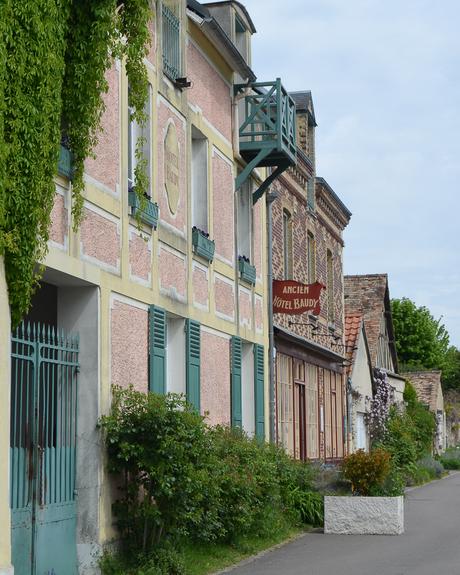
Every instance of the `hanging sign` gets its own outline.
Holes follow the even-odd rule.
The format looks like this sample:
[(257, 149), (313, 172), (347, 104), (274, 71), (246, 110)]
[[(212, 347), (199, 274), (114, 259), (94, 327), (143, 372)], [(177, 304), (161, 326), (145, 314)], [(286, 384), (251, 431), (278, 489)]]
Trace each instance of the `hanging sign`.
[(318, 282), (311, 284), (304, 284), (291, 280), (273, 280), (273, 312), (285, 314), (300, 314), (308, 312), (318, 316), (320, 313), (320, 300), (321, 290), (326, 287)]

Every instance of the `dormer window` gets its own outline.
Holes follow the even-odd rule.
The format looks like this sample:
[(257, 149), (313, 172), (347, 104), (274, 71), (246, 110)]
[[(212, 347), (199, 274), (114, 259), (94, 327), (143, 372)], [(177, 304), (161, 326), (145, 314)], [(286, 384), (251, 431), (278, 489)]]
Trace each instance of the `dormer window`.
[(248, 60), (248, 35), (246, 27), (239, 17), (235, 15), (235, 44), (238, 50), (247, 62)]

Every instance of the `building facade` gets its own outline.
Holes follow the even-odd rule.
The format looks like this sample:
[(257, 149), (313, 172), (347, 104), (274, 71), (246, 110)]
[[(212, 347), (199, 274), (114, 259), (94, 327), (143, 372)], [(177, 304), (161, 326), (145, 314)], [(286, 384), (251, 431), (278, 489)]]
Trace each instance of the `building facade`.
[[(193, 0), (159, 0), (153, 3), (150, 49), (146, 61), (149, 84), (145, 126), (136, 125), (130, 114), (129, 81), (123, 61), (115, 61), (107, 74), (108, 88), (98, 145), (85, 165), (85, 199), (81, 227), (76, 231), (72, 227), (71, 168), (69, 152), (62, 147), (44, 276), (26, 323), (13, 336), (12, 431), (10, 448), (12, 456), (11, 493), (13, 560), (17, 575), (29, 573), (31, 559), (39, 572), (58, 571), (61, 560), (78, 566), (78, 573), (95, 573), (100, 546), (115, 536), (111, 507), (115, 491), (104, 469), (103, 448), (97, 427), (98, 418), (110, 410), (112, 386), (132, 386), (139, 391), (182, 393), (211, 424), (239, 425), (250, 435), (266, 438), (268, 427), (268, 331), (267, 327), (266, 210), (262, 197), (267, 165), (277, 166), (278, 174), (295, 160), (295, 106), (278, 80), (258, 85), (250, 66), (251, 36), (256, 30), (245, 8), (239, 2), (217, 2), (205, 6)], [(31, 422), (21, 416), (21, 401), (40, 384), (45, 398), (37, 408), (42, 429), (39, 449), (44, 465), (31, 471), (26, 465), (27, 454), (35, 449), (25, 433)], [(139, 137), (149, 180), (148, 197), (142, 202), (135, 193)], [(39, 537), (53, 536), (56, 553), (44, 558), (29, 536)], [(279, 125), (259, 102), (268, 101), (272, 112), (282, 108)], [(34, 511), (40, 507), (46, 515), (41, 525), (34, 523)], [(48, 486), (37, 499), (29, 498), (38, 483)], [(65, 503), (68, 514), (56, 521), (56, 512)], [(271, 126), (269, 135), (258, 135), (266, 122)], [(23, 378), (25, 361), (34, 378)], [(63, 472), (56, 462), (69, 462)]]
[(280, 177), (271, 189), (278, 195), (272, 206), (273, 241), (272, 246), (273, 276), (274, 280), (293, 280), (305, 284), (321, 283), (325, 287), (321, 294), (321, 310), (319, 315), (308, 314), (292, 315), (281, 313), (274, 314), (276, 420), (276, 440), (297, 458), (332, 462), (341, 459), (347, 451), (346, 424), (346, 391), (343, 366), (344, 356), (343, 275), (342, 263), (343, 245), (342, 233), (348, 222), (351, 214), (324, 179), (315, 177), (315, 133), (316, 121), (310, 92), (291, 93), (296, 105), (298, 144), (297, 163)]

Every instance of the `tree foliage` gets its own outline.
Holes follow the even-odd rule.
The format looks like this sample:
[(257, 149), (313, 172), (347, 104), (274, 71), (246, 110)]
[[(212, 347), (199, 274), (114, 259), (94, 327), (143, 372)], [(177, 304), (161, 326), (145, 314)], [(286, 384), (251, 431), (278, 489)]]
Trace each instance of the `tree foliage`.
[(408, 298), (392, 299), (392, 312), (398, 357), (404, 368), (415, 369), (442, 369), (444, 360), (449, 344), (449, 338), (446, 328), (441, 322), (441, 318), (436, 320), (425, 306), (417, 307), (415, 303)]
[(106, 73), (115, 57), (125, 59), (131, 83), (131, 97), (135, 118), (142, 121), (144, 105), (147, 97), (147, 82), (143, 59), (146, 53), (149, 36), (150, 0), (1, 0), (0, 5), (0, 253), (4, 255), (13, 325), (17, 324), (28, 309), (38, 278), (37, 262), (41, 262), (46, 254), (50, 219), (55, 190), (53, 179), (56, 173), (60, 142), (63, 136), (74, 157), (73, 203), (72, 208), (74, 228), (80, 224), (82, 214), (84, 162), (96, 144), (104, 105), (103, 96), (107, 89)]

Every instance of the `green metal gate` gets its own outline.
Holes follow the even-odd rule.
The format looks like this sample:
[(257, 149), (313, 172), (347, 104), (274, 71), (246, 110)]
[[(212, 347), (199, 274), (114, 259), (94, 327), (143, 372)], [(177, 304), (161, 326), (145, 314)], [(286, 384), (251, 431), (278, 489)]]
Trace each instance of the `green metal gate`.
[(76, 544), (76, 511), (75, 488), (77, 390), (79, 341), (77, 335), (68, 335), (49, 326), (22, 324), (12, 336), (11, 418), (10, 439), (10, 498), (12, 529), (12, 552), (15, 575), (75, 575), (77, 571)]

